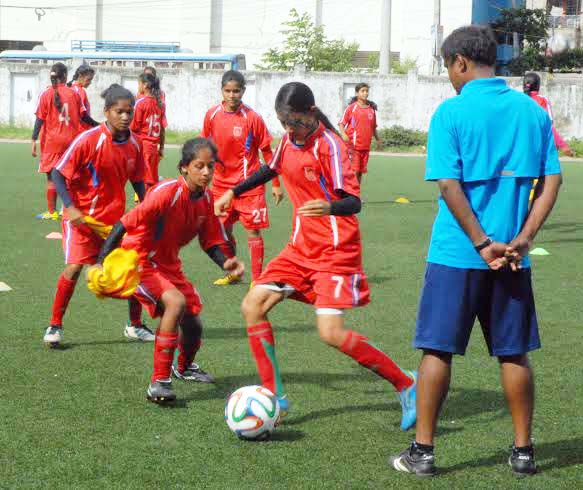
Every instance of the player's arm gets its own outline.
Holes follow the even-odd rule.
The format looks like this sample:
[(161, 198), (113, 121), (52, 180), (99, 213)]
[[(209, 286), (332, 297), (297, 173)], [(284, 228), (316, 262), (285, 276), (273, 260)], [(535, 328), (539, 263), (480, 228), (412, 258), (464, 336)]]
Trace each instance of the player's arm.
[(37, 157), (36, 140), (37, 142), (42, 127), (44, 123), (44, 119), (40, 119), (37, 115), (31, 138), (31, 153), (33, 157)]
[(350, 143), (350, 139), (346, 132), (345, 127), (345, 126), (342, 121), (338, 124), (339, 132), (339, 133), (342, 139), (345, 143)]
[(140, 202), (142, 202), (144, 199), (146, 192), (146, 190), (145, 185), (143, 181), (138, 181), (136, 182), (132, 181), (131, 184), (134, 190), (137, 195)]
[(215, 214), (220, 217), (226, 213), (224, 210), (228, 207), (234, 197), (238, 197), (243, 194), (259, 186), (264, 185), (278, 176), (277, 172), (268, 165), (264, 165), (245, 180), (241, 182), (232, 189), (228, 190), (225, 194), (215, 201), (214, 206)]
[(81, 117), (81, 121), (88, 125), (92, 127), (98, 126), (100, 123), (93, 119), (88, 112), (84, 112)]
[(348, 193), (344, 191), (337, 191), (337, 194), (342, 198), (331, 202), (323, 199), (311, 200), (304, 203), (297, 211), (301, 216), (317, 217), (326, 215), (347, 216), (358, 214), (361, 209), (361, 201), (359, 197)]
[(75, 226), (76, 226), (82, 223), (84, 218), (82, 212), (73, 205), (73, 201), (69, 192), (66, 178), (56, 167), (51, 172), (51, 177), (56, 189), (58, 195), (63, 203), (64, 206), (67, 210), (67, 219)]
[[(279, 178), (277, 176), (272, 179), (272, 195), (274, 198), (276, 206), (284, 199), (284, 195), (280, 182)], [(268, 164), (273, 158), (273, 153), (270, 144), (268, 144), (264, 147), (260, 149), (264, 160)]]
[(162, 125), (161, 126), (161, 127), (159, 139), (159, 147), (158, 152), (160, 157), (162, 158), (164, 157), (165, 137), (166, 128)]
[(118, 247), (121, 241), (127, 230), (121, 221), (114, 224), (112, 229), (110, 233), (104, 243), (98, 255), (97, 262), (98, 265), (102, 265), (105, 259), (112, 251)]

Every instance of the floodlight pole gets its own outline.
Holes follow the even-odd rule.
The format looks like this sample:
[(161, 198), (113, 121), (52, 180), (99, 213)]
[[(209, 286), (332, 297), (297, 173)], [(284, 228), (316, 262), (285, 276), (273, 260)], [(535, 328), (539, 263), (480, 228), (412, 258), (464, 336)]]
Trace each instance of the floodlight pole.
[(440, 52), (442, 41), (443, 41), (442, 36), (443, 30), (441, 26), (441, 0), (434, 0), (434, 12), (433, 35), (433, 49), (432, 70), (432, 74), (436, 76), (440, 74), (441, 68), (441, 56)]
[(322, 26), (323, 6), (323, 0), (316, 0), (316, 8), (315, 23), (316, 27), (318, 27)]
[(381, 38), (379, 58), (379, 73), (382, 75), (388, 75), (390, 72), (390, 60), (391, 38), (391, 12), (392, 4), (391, 0), (382, 0), (381, 13)]
[[(520, 55), (519, 36), (517, 32), (513, 32), (513, 58), (518, 58)], [(516, 0), (512, 0), (512, 8), (515, 9), (517, 8)]]
[(96, 13), (95, 36), (95, 40), (98, 41), (103, 40), (103, 0), (96, 0)]

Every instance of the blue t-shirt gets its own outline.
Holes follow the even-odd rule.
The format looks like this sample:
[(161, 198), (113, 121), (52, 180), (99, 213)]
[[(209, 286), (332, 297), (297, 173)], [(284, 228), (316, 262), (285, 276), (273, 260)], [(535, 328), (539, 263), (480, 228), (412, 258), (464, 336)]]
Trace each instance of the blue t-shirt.
[[(433, 115), (429, 131), (425, 180), (458, 179), (470, 204), (485, 233), (495, 241), (508, 243), (518, 235), (528, 214), (530, 193), (534, 179), (542, 176), (561, 173), (560, 165), (552, 131), (552, 123), (546, 112), (528, 96), (508, 87), (504, 80), (496, 78), (474, 80), (466, 84), (459, 95), (442, 103)], [(488, 269), (486, 265), (440, 195), (438, 212), (433, 228), (427, 262), (465, 269)], [(527, 257), (522, 264), (528, 268), (529, 262)]]

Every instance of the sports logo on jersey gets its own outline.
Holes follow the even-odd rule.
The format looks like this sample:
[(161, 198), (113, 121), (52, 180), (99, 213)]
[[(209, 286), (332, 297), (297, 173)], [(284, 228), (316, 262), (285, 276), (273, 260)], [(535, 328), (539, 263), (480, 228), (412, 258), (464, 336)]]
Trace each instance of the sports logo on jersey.
[(307, 167), (309, 166), (305, 167), (304, 168), (304, 173), (307, 180), (312, 181), (316, 181), (317, 179), (315, 171), (316, 170), (312, 167)]
[(242, 135), (243, 131), (242, 127), (236, 126), (234, 126), (233, 129), (233, 136), (235, 137), (239, 137)]

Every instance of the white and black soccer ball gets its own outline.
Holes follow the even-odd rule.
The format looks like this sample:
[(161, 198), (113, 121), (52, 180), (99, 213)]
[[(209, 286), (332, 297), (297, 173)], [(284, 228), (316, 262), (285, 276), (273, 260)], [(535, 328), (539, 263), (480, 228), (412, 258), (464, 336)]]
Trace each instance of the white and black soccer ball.
[(277, 397), (269, 390), (261, 386), (252, 385), (240, 388), (231, 394), (227, 400), (225, 408), (225, 421), (232, 432), (236, 434), (239, 438), (249, 440), (258, 440), (266, 438), (272, 433), (279, 418), (280, 409)]

